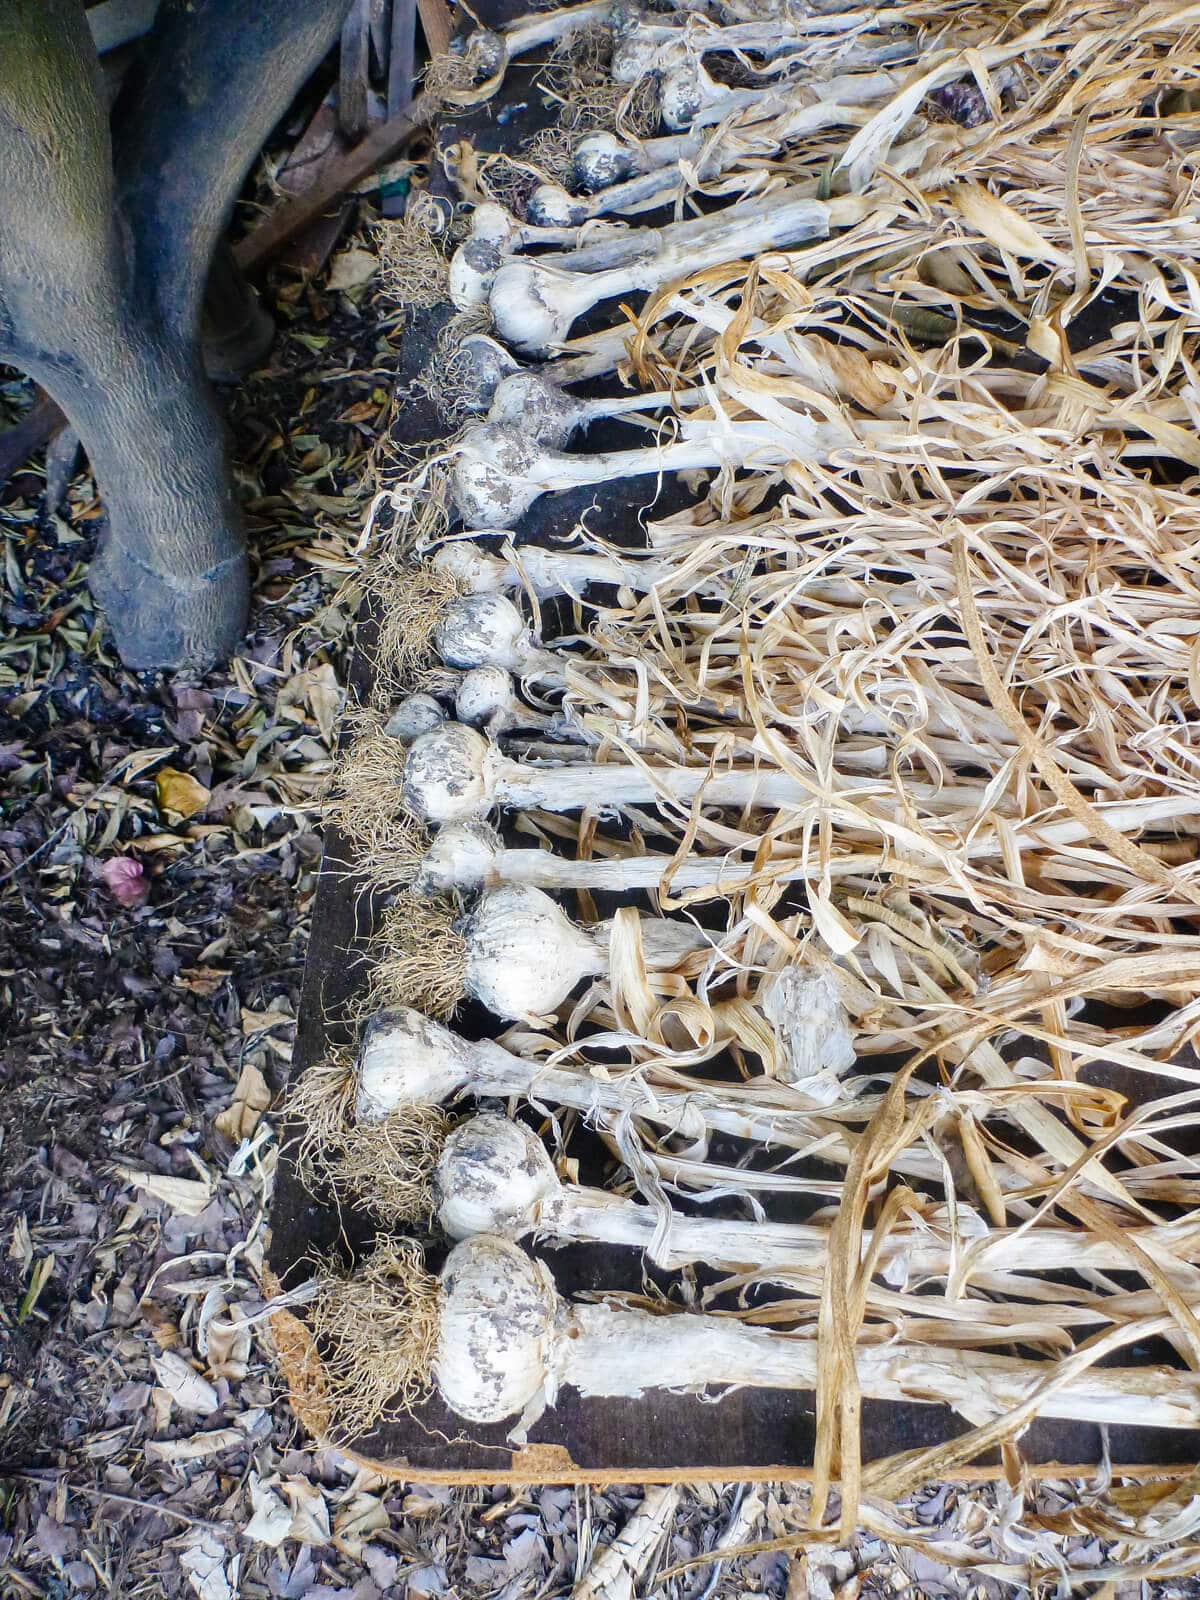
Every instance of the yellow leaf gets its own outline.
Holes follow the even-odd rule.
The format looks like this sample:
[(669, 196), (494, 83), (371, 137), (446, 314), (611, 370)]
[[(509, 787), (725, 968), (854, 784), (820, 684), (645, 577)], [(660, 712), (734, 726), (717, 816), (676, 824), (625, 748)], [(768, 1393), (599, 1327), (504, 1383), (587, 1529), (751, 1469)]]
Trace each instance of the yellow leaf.
[(238, 1144), (252, 1133), (270, 1102), (270, 1092), (265, 1079), (257, 1067), (247, 1062), (241, 1071), (230, 1105), (215, 1118), (215, 1126), (231, 1143)]
[(289, 1011), (278, 1007), (270, 1007), (263, 1011), (256, 1011), (250, 1008), (242, 1007), (241, 1012), (241, 1024), (243, 1033), (247, 1036), (268, 1031), (280, 1026), (293, 1026), (296, 1019)]
[(173, 768), (165, 767), (156, 774), (155, 781), (159, 809), (172, 812), (185, 819), (195, 815), (206, 807), (210, 798), (211, 791), (190, 775)]

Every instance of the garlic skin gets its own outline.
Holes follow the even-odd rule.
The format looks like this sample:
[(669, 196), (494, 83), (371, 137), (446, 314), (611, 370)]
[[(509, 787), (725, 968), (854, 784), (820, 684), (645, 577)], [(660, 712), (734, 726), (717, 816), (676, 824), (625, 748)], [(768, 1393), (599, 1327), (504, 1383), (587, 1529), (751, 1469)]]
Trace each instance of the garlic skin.
[(383, 733), (403, 744), (408, 745), (422, 735), (433, 730), (446, 721), (446, 711), (431, 694), (418, 693), (407, 697), (396, 705), (384, 726)]
[(778, 1049), (771, 1076), (801, 1090), (817, 1104), (831, 1105), (846, 1098), (847, 1086), (840, 1080), (854, 1065), (857, 1058), (849, 1016), (840, 999), (833, 973), (826, 967), (802, 963), (786, 967), (765, 985), (761, 997), (762, 1011), (774, 1029)]
[(438, 1221), (449, 1238), (456, 1241), (483, 1233), (515, 1238), (528, 1231), (530, 1215), (542, 1200), (555, 1195), (559, 1185), (553, 1164), (540, 1140), (525, 1125), (497, 1113), (484, 1112), (455, 1127), (445, 1141), (434, 1178)]
[(555, 1012), (584, 978), (603, 975), (607, 965), (603, 952), (589, 933), (575, 925), (547, 894), (531, 886), (509, 886), (487, 891), (463, 926), (467, 945), (467, 992), (496, 1015), (507, 1020), (542, 1018)]
[(440, 1332), (433, 1373), (444, 1401), (459, 1417), (481, 1424), (495, 1423), (528, 1410), (546, 1388), (559, 1304), (551, 1276), (545, 1265), (533, 1261), (513, 1243), (495, 1237), (476, 1236), (456, 1245), (447, 1258), (440, 1280)]

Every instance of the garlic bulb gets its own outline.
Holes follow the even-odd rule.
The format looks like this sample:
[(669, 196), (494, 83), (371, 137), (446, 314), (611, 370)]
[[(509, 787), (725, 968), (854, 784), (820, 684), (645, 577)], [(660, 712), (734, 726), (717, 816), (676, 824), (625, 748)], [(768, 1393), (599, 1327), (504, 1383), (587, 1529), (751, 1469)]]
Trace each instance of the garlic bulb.
[(434, 1360), (434, 1375), (444, 1401), (459, 1417), (479, 1423), (490, 1423), (524, 1411), (541, 1392), (547, 1379), (557, 1306), (552, 1276), (544, 1266), (532, 1262), (515, 1246), (491, 1239), (471, 1239), (455, 1247), (446, 1261), (441, 1277), (439, 1342)]
[(545, 1017), (554, 1013), (583, 979), (600, 975), (608, 969), (605, 953), (588, 931), (575, 925), (551, 898), (540, 890), (525, 886), (499, 888), (485, 893), (464, 926), (467, 949), (467, 990), (496, 1015), (508, 1019)]
[(433, 696), (425, 693), (418, 693), (407, 697), (395, 706), (383, 728), (385, 734), (403, 744), (410, 744), (417, 738), (441, 725), (446, 719), (446, 711)]
[(438, 1162), (435, 1179), (438, 1221), (453, 1241), (484, 1233), (518, 1236), (526, 1231), (540, 1201), (553, 1194), (560, 1187), (553, 1166), (540, 1140), (524, 1124), (495, 1113), (481, 1113), (460, 1124), (448, 1135)]
[[(549, 895), (532, 885), (502, 886), (485, 892), (463, 925), (466, 954), (466, 991), (495, 1014), (506, 1019), (539, 1018), (553, 1014), (585, 978), (606, 976), (612, 924), (605, 920), (589, 928), (576, 925)], [(639, 921), (643, 957), (648, 970), (669, 970), (708, 944), (705, 936), (688, 922), (641, 917)]]
[(452, 603), (435, 630), (433, 637), (434, 648), (447, 665), (462, 669), (493, 665), (526, 677), (561, 678), (561, 667), (556, 657), (534, 644), (532, 631), (519, 610), (506, 596), (494, 593), (481, 593), (466, 596)]

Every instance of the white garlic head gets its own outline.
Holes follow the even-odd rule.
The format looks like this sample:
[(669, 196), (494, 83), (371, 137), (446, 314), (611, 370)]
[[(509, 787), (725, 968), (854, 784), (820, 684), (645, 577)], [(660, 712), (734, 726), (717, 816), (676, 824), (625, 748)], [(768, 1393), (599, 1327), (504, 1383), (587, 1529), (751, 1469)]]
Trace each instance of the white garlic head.
[(572, 158), (572, 172), (576, 182), (583, 191), (591, 193), (607, 188), (633, 175), (638, 168), (635, 152), (612, 132), (596, 131), (585, 135), (577, 142)]
[(433, 696), (425, 693), (418, 693), (407, 697), (395, 706), (384, 727), (384, 733), (404, 744), (410, 744), (421, 735), (441, 725), (446, 719), (446, 711)]
[(611, 60), (611, 75), (615, 83), (633, 84), (657, 69), (663, 45), (664, 22), (660, 19), (650, 26), (640, 19), (623, 30), (614, 47)]
[(505, 564), (469, 540), (455, 540), (437, 549), (431, 560), (432, 569), (453, 578), (469, 594), (493, 592), (504, 587)]
[(469, 1078), (469, 1065), (463, 1043), (455, 1035), (412, 1008), (403, 1007), (379, 1013), (367, 1027), (358, 1061), (358, 1084), (355, 1115), (362, 1122), (380, 1121), (400, 1109), (417, 1105), (439, 1105), (459, 1092)]
[(484, 201), (476, 205), (471, 217), (470, 236), (477, 239), (489, 240), (504, 247), (509, 246), (520, 231), (519, 224), (505, 208), (497, 203)]
[(458, 720), (475, 727), (485, 728), (494, 718), (503, 716), (513, 702), (514, 697), (512, 677), (504, 668), (496, 666), (481, 666), (472, 669), (465, 674), (457, 690), (455, 701), (455, 712)]
[(488, 415), (488, 422), (516, 426), (550, 448), (560, 449), (568, 442), (579, 421), (580, 408), (577, 402), (554, 383), (533, 371), (522, 371), (502, 380), (497, 387)]
[(505, 252), (499, 243), (491, 239), (468, 237), (451, 256), (448, 271), (448, 291), (451, 302), (460, 310), (466, 310), (486, 303), (497, 273), (505, 257)]
[(459, 1417), (481, 1424), (497, 1423), (526, 1410), (542, 1391), (551, 1372), (558, 1300), (549, 1271), (507, 1240), (483, 1235), (461, 1241), (449, 1254), (440, 1278), (440, 1333), (433, 1371), (443, 1400)]
[(525, 353), (542, 354), (566, 338), (575, 319), (594, 302), (589, 290), (591, 274), (566, 272), (543, 266), (537, 262), (509, 257), (497, 273), (488, 300), (497, 332), (506, 343)]
[(502, 848), (500, 837), (485, 823), (477, 821), (444, 826), (434, 837), (416, 872), (413, 885), (419, 894), (430, 896), (448, 893), (456, 889), (468, 891), (479, 890), (491, 884), (495, 876), (497, 858)]
[(554, 1013), (582, 980), (606, 971), (605, 954), (587, 931), (577, 926), (548, 894), (530, 885), (509, 885), (487, 890), (463, 925), (467, 954), (466, 991), (499, 1017), (509, 1020), (539, 1018)]
[(456, 50), (452, 42), (452, 50), (465, 56), (477, 81), (492, 79), (505, 69), (508, 55), (507, 44), (501, 33), (485, 28), (477, 28), (468, 37), (462, 47)]
[(529, 221), (539, 227), (554, 228), (572, 228), (581, 226), (587, 219), (589, 214), (587, 204), (573, 196), (558, 184), (542, 183), (533, 190), (526, 203), (526, 214)]
[(447, 381), (451, 385), (456, 403), (465, 412), (480, 414), (487, 411), (500, 379), (520, 369), (519, 364), (502, 345), (487, 335), (475, 334), (466, 337), (447, 361)]
[(496, 1113), (482, 1113), (457, 1126), (446, 1139), (434, 1176), (438, 1219), (445, 1233), (454, 1241), (482, 1233), (518, 1238), (536, 1224), (538, 1203), (554, 1193), (559, 1183), (552, 1163), (540, 1140), (527, 1126)]
[(686, 62), (663, 75), (659, 90), (659, 104), (663, 125), (674, 132), (688, 128), (709, 99), (704, 90), (704, 82), (697, 64)]
[(461, 669), (494, 664), (518, 673), (527, 661), (533, 646), (531, 632), (518, 607), (504, 595), (492, 592), (468, 595), (452, 603), (434, 632), (433, 641), (437, 653), (447, 665)]
[(409, 749), (404, 766), (403, 797), (405, 803), (418, 819), (437, 824), (464, 821), (485, 815), (492, 801), (491, 747), (486, 739), (475, 730), (457, 722), (447, 722), (416, 739)]
[(449, 477), (454, 504), (468, 525), (483, 528), (511, 527), (534, 502), (542, 490), (535, 474), (542, 453), (536, 439), (513, 426), (488, 422), (470, 431), (458, 444)]

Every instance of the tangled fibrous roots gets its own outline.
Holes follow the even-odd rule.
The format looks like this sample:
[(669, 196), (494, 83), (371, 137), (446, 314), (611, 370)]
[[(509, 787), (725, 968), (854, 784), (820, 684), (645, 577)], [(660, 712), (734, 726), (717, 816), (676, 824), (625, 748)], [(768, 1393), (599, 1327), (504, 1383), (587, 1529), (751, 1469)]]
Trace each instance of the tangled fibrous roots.
[(437, 1107), (409, 1106), (379, 1121), (356, 1121), (354, 1109), (357, 1085), (353, 1060), (342, 1055), (308, 1069), (288, 1097), (287, 1114), (299, 1125), (294, 1162), (299, 1179), (310, 1193), (331, 1192), (337, 1203), (359, 1206), (389, 1225), (426, 1223), (433, 1211), (432, 1176), (450, 1124), (445, 1114)]
[(433, 1362), (439, 1334), (439, 1281), (426, 1271), (421, 1250), (412, 1241), (390, 1241), (377, 1248), (370, 1257), (349, 1275), (327, 1269), (318, 1275), (316, 1294), (311, 1304), (311, 1329), (320, 1349), (329, 1431), (335, 1442), (350, 1442), (381, 1422), (393, 1419), (422, 1402), (431, 1391)]
[(648, 137), (657, 129), (660, 115), (656, 87), (651, 77), (644, 77), (630, 87), (614, 82), (611, 75), (612, 35), (606, 26), (600, 24), (575, 30), (561, 41), (538, 80), (540, 88), (561, 106), (556, 122), (538, 134), (528, 147), (527, 160), (552, 180), (562, 182), (569, 173), (574, 142), (585, 133), (609, 129), (634, 138)]
[(413, 388), (422, 392), (431, 399), (443, 420), (455, 429), (478, 411), (476, 365), (462, 353), (463, 342), (472, 335), (490, 333), (492, 326), (491, 312), (485, 304), (463, 310), (448, 321), (439, 334), (431, 357), (414, 382)]
[(539, 184), (545, 181), (548, 174), (538, 165), (502, 153), (490, 157), (480, 165), (478, 177), (479, 187), (487, 198), (499, 204), (515, 216), (524, 217), (529, 199)]
[(450, 103), (462, 103), (471, 97), (479, 82), (478, 63), (469, 50), (451, 50), (434, 55), (427, 64), (424, 74), (425, 91), (435, 98)]
[(403, 750), (396, 739), (384, 732), (384, 713), (373, 710), (356, 715), (361, 727), (340, 755), (331, 776), (329, 797), (324, 806), (324, 821), (341, 832), (354, 852), (356, 872), (364, 876), (373, 888), (385, 890), (409, 886), (424, 852), (426, 837), (424, 829), (404, 806), (400, 788), (403, 772)]
[[(462, 593), (458, 580), (393, 549), (383, 551), (367, 574), (366, 589), (378, 619), (378, 631), (374, 648), (374, 699), (381, 706), (408, 689), (418, 671), (426, 664), (431, 653), (433, 636), (449, 604)], [(425, 516), (426, 530), (432, 541), (448, 526), (443, 499), (440, 515)]]
[(446, 908), (409, 890), (399, 893), (383, 917), (372, 941), (373, 969), (361, 1004), (364, 1017), (392, 1007), (412, 1007), (440, 1020), (450, 1016), (464, 997), (467, 961), (466, 942)]
[(448, 263), (443, 246), (447, 227), (447, 213), (432, 196), (418, 192), (412, 198), (403, 216), (395, 220), (384, 220), (376, 224), (374, 236), (380, 260), (381, 285), (388, 296), (404, 309), (428, 309), (448, 300)]

